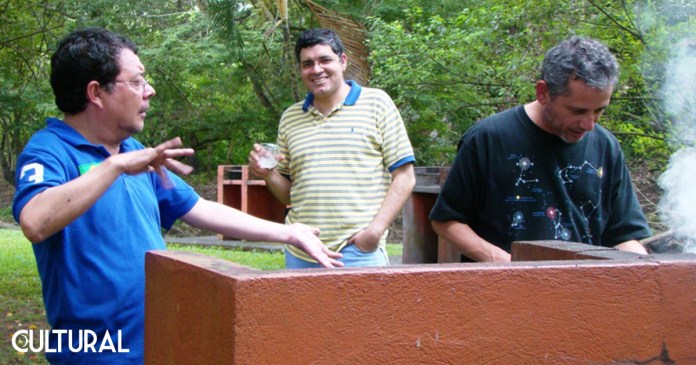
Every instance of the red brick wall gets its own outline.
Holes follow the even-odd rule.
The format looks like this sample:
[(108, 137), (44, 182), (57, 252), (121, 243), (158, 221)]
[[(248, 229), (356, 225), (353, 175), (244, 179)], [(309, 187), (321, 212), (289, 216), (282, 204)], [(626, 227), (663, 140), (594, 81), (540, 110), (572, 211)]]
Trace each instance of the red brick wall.
[(629, 259), (517, 262), (505, 265), (487, 264), (440, 264), (396, 266), (381, 268), (261, 272), (216, 259), (189, 253), (164, 251), (148, 253), (146, 265), (147, 278), (145, 346), (146, 364), (550, 364), (682, 364), (696, 364), (696, 260), (686, 256), (653, 256)]

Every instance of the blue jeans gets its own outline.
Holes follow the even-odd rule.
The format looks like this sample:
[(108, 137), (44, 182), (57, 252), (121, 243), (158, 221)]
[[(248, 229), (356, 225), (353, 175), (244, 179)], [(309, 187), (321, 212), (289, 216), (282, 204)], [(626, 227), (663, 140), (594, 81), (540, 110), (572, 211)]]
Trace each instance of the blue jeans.
[[(389, 265), (387, 255), (385, 251), (381, 246), (376, 251), (367, 253), (360, 250), (353, 244), (349, 244), (340, 251), (344, 256), (339, 260), (344, 263), (345, 267), (385, 266)], [(297, 258), (286, 250), (285, 252), (286, 269), (322, 268), (322, 266), (318, 263), (310, 262)]]

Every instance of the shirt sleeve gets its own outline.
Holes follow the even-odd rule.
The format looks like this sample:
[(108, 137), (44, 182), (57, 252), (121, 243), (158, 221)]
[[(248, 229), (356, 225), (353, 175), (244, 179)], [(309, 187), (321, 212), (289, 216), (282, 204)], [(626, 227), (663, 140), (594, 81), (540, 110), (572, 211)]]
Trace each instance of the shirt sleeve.
[(290, 174), (289, 168), (290, 160), (289, 150), (288, 148), (286, 136), (284, 130), (284, 120), (285, 112), (280, 121), (278, 130), (277, 134), (276, 143), (279, 147), (280, 153), (285, 157), (278, 164), (276, 168), (279, 173), (289, 178)]
[(378, 125), (382, 134), (382, 151), (385, 164), (390, 172), (405, 164), (415, 162), (414, 153), (402, 118), (398, 109), (391, 98), (385, 92), (381, 91), (382, 95), (381, 99), (383, 103), (382, 114), (378, 119)]
[(629, 171), (625, 164), (622, 152), (617, 163), (617, 177), (615, 186), (610, 197), (611, 201), (610, 213), (607, 224), (602, 236), (602, 245), (610, 247), (631, 240), (638, 240), (651, 236), (651, 231), (635, 193)]
[(22, 152), (19, 157), (17, 163), (17, 169), (15, 179), (15, 185), (16, 189), (13, 202), (13, 215), (16, 221), (19, 222), (19, 217), (23, 208), (32, 198), (46, 189), (64, 184), (73, 178), (56, 156), (45, 150), (36, 148), (29, 147)]
[(166, 171), (173, 186), (163, 186), (158, 177), (154, 177), (156, 186), (156, 194), (160, 211), (161, 227), (167, 230), (171, 228), (175, 221), (190, 211), (200, 198), (199, 196), (190, 185), (177, 175), (169, 171)]
[(469, 224), (472, 217), (471, 211), (478, 203), (476, 197), (482, 196), (481, 188), (477, 180), (481, 173), (479, 167), (480, 163), (477, 159), (476, 149), (471, 146), (472, 140), (465, 136), (460, 143), (457, 154), (447, 178), (443, 185), (429, 216), (430, 220), (443, 221), (447, 221), (454, 220), (462, 223)]

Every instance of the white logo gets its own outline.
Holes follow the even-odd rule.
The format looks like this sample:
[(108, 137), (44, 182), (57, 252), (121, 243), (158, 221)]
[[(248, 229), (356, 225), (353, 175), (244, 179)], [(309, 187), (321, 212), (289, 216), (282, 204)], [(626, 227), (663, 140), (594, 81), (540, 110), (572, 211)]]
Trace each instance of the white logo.
[(20, 180), (24, 179), (25, 175), (30, 171), (33, 171), (33, 174), (30, 174), (27, 180), (30, 182), (39, 183), (44, 181), (44, 166), (38, 163), (31, 163), (22, 167), (20, 176)]
[[(69, 352), (92, 352), (96, 353), (109, 352), (127, 353), (131, 350), (122, 347), (122, 334), (120, 329), (117, 332), (116, 344), (112, 339), (107, 329), (101, 341), (93, 330), (78, 330), (75, 336), (72, 330), (39, 330), (37, 336), (35, 336), (35, 331), (23, 329), (15, 332), (12, 337), (12, 346), (17, 352), (24, 353), (29, 351), (34, 352), (58, 353), (63, 352), (63, 344), (67, 343)], [(57, 347), (51, 348), (49, 342), (49, 334), (57, 335)], [(67, 341), (64, 342), (64, 337), (67, 333)]]

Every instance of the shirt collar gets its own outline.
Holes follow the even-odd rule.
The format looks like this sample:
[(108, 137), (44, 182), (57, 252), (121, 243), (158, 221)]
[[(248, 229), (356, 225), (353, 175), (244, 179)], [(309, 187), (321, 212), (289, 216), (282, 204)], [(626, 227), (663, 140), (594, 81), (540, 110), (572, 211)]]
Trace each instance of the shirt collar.
[[(91, 143), (87, 140), (76, 130), (74, 128), (58, 118), (49, 117), (46, 120), (47, 129), (51, 132), (55, 134), (61, 139), (73, 147), (88, 146), (102, 150), (108, 155), (108, 153), (102, 145), (98, 145)], [(119, 152), (125, 152), (132, 149), (123, 141), (120, 145)]]
[[(350, 86), (351, 88), (348, 94), (344, 100), (342, 104), (349, 106), (355, 105), (360, 95), (362, 88), (358, 83), (353, 80), (347, 80), (346, 84)], [(314, 97), (313, 93), (308, 93), (305, 99), (302, 109), (305, 112), (307, 112), (310, 106), (313, 105)]]

